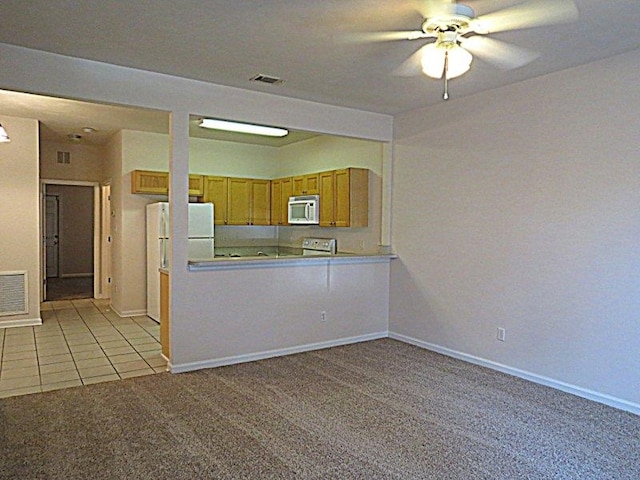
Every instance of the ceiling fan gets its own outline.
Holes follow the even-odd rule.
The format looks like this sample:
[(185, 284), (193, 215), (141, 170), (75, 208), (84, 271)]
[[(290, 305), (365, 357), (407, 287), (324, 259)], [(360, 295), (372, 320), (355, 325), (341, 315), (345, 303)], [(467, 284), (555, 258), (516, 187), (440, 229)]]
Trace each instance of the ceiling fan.
[[(513, 69), (526, 65), (538, 57), (538, 53), (486, 36), (488, 34), (512, 30), (572, 22), (578, 18), (578, 10), (572, 0), (530, 0), (490, 13), (478, 16), (472, 7), (449, 0), (424, 0), (420, 12), (424, 19), (419, 30), (382, 32), (359, 34), (351, 37), (359, 41), (430, 40), (427, 44), (422, 46), (393, 72), (398, 75), (405, 76), (417, 75), (421, 72), (435, 79), (444, 78), (444, 100), (448, 99), (448, 80), (460, 76), (469, 70), (474, 55), (492, 64), (504, 69)], [(471, 4), (484, 10), (497, 1), (486, 0), (470, 1)]]

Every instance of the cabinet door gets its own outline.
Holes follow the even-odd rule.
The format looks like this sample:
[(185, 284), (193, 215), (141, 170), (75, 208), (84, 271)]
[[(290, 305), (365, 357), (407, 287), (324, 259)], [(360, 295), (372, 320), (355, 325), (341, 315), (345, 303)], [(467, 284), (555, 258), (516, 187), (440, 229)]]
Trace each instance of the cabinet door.
[(320, 190), (319, 183), (319, 174), (315, 173), (314, 174), (310, 174), (298, 176), (292, 178), (293, 186), (293, 191), (292, 195), (313, 195), (318, 194)]
[(204, 175), (190, 174), (189, 179), (188, 191), (189, 196), (196, 196), (200, 197), (204, 195)]
[(160, 341), (162, 354), (168, 359), (170, 359), (170, 322), (169, 299), (169, 275), (165, 272), (160, 272)]
[(282, 178), (282, 179), (271, 180), (271, 225), (289, 225), (288, 220), (288, 203), (289, 197), (293, 195), (292, 187), (293, 183), (291, 178)]
[(323, 172), (319, 174), (320, 211), (319, 224), (321, 226), (334, 226), (335, 199), (334, 174), (332, 170), (327, 172)]
[(291, 193), (295, 196), (303, 195), (306, 188), (306, 181), (304, 176), (295, 176), (297, 177), (292, 177), (292, 189), (293, 193)]
[[(368, 226), (368, 200), (369, 170), (361, 168), (351, 168), (347, 170), (348, 174), (348, 180), (341, 174), (342, 170), (336, 171), (337, 201), (336, 226), (364, 227)], [(342, 200), (343, 192), (348, 190), (348, 224), (344, 226), (344, 211), (341, 204), (346, 200)], [(343, 187), (344, 182), (348, 185)]]
[(282, 204), (281, 200), (282, 196), (282, 180), (279, 179), (271, 181), (271, 225), (282, 225)]
[(132, 173), (132, 182), (131, 189), (132, 193), (145, 194), (168, 195), (169, 177), (169, 173), (167, 172), (150, 171), (142, 170), (134, 170)]
[(348, 169), (334, 171), (334, 226), (341, 227), (348, 227), (350, 224), (350, 177)]
[(305, 195), (312, 195), (319, 194), (320, 190), (319, 181), (319, 174), (311, 174), (305, 175), (306, 191)]
[(227, 225), (250, 225), (250, 210), (251, 188), (251, 180), (244, 178), (228, 178), (228, 186), (227, 221)]
[(289, 199), (293, 194), (293, 183), (291, 178), (285, 178), (281, 180), (281, 196), (280, 200), (281, 206), (281, 225), (289, 225), (288, 218), (288, 203)]
[(250, 207), (250, 225), (269, 225), (270, 223), (271, 206), (270, 197), (270, 180), (250, 180), (250, 187), (251, 198)]
[(227, 177), (207, 176), (204, 182), (204, 202), (210, 202), (214, 204), (214, 224), (219, 225), (223, 225), (227, 223), (227, 203), (228, 199), (227, 184)]

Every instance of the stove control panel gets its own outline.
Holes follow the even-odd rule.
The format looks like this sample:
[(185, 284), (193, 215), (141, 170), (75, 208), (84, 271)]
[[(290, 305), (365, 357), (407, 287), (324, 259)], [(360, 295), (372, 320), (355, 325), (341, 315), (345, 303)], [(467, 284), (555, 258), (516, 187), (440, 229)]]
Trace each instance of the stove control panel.
[(335, 254), (337, 250), (336, 247), (337, 243), (335, 238), (331, 239), (321, 238), (304, 238), (302, 246), (303, 250), (311, 250), (321, 252), (326, 252), (330, 254)]

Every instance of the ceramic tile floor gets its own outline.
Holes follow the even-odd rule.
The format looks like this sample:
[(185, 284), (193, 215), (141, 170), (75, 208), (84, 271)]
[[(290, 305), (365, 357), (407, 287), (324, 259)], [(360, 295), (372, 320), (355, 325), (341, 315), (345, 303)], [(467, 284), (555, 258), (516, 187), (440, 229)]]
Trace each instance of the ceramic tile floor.
[(162, 372), (166, 370), (166, 362), (162, 356), (159, 340), (159, 325), (147, 316), (120, 317), (109, 309), (108, 300), (83, 300), (58, 301), (42, 303), (41, 313), (43, 324), (38, 326), (0, 329), (0, 398), (52, 390)]

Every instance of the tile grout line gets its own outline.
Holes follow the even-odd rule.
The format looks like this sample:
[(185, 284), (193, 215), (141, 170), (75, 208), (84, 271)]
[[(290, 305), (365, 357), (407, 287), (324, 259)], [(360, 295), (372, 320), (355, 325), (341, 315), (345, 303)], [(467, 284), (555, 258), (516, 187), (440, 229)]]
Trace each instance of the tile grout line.
[[(60, 332), (68, 354), (73, 364), (74, 370), (79, 377), (80, 385), (87, 385), (84, 380), (92, 378), (97, 378), (100, 376), (83, 378), (78, 363), (72, 351), (72, 346), (69, 342), (69, 337), (73, 336), (72, 328), (63, 328), (65, 325), (69, 327), (69, 322), (73, 323), (79, 319), (82, 323), (81, 333), (89, 333), (114, 371), (117, 379), (125, 379), (120, 373), (111, 359), (117, 355), (108, 355), (104, 347), (81, 312), (79, 305), (72, 301), (68, 303), (65, 303), (63, 307), (57, 308), (53, 303), (50, 310), (52, 318)], [(96, 318), (109, 324), (109, 328), (113, 328), (120, 338), (131, 348), (138, 358), (142, 360), (146, 366), (145, 371), (149, 370), (149, 374), (159, 373), (142, 354), (130, 340), (134, 340), (127, 337), (126, 333), (118, 329), (118, 325), (106, 314), (111, 310), (102, 308), (92, 298), (90, 305), (100, 314)], [(38, 392), (43, 392), (43, 386), (59, 383), (64, 383), (65, 381), (43, 384), (43, 374), (41, 368), (41, 353), (43, 348), (42, 344), (39, 348), (38, 338), (34, 327), (30, 327), (29, 332), (33, 343), (39, 384), (32, 386), (6, 390), (5, 393), (14, 390), (18, 390), (37, 389)], [(155, 332), (132, 317), (125, 317), (122, 319), (117, 319), (124, 322), (124, 326), (134, 325), (141, 329), (149, 338), (153, 339), (155, 344), (159, 345), (159, 341)], [(5, 355), (4, 348), (7, 336), (5, 331), (3, 333), (0, 344), (2, 348), (0, 358), (0, 373), (2, 370), (2, 364)], [(60, 318), (59, 312), (69, 309), (73, 309), (74, 313), (73, 317), (67, 318)], [(49, 335), (41, 338), (48, 338), (59, 335)], [(2, 391), (0, 391), (0, 398), (2, 398)], [(77, 379), (69, 380), (71, 383)]]

